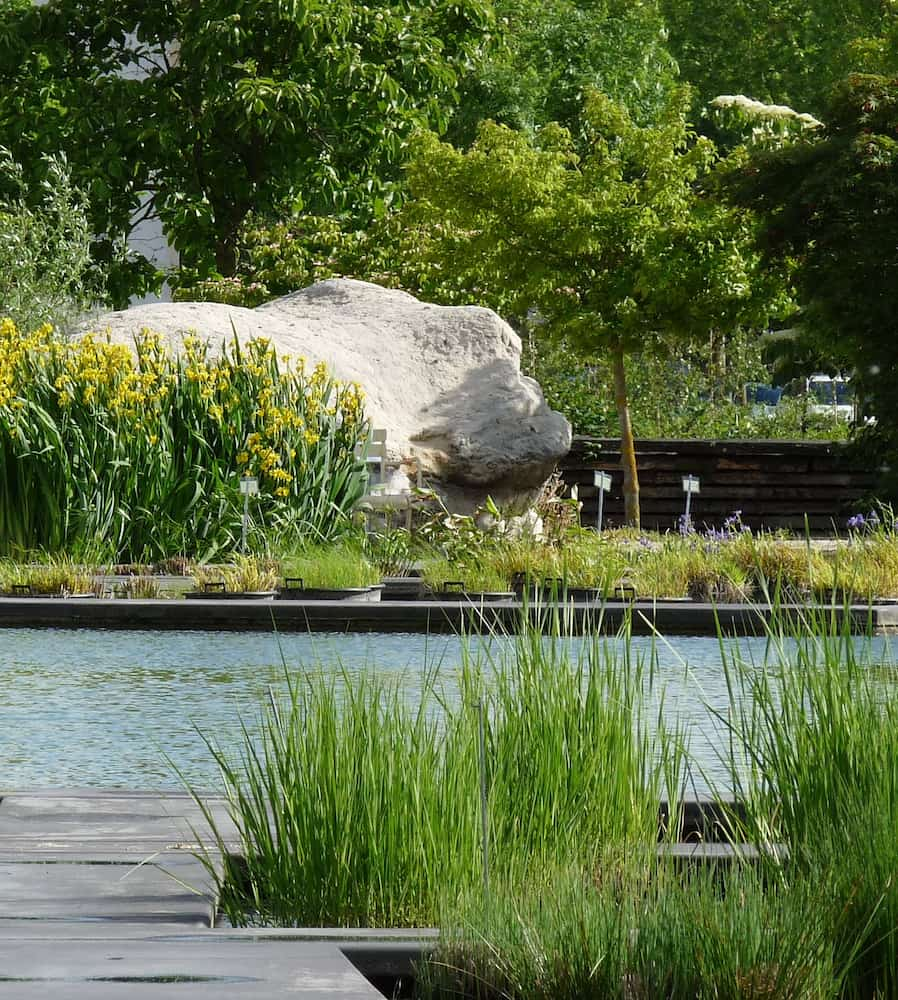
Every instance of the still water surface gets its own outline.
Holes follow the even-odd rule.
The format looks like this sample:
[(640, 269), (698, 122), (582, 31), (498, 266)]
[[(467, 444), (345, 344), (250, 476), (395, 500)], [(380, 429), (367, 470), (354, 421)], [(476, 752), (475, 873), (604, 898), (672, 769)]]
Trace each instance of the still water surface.
[[(238, 744), (240, 715), (252, 725), (270, 685), (284, 686), (282, 654), (291, 675), (345, 668), (350, 673), (372, 670), (399, 680), (413, 703), (420, 694), (424, 672), (436, 666), (449, 689), (463, 659), (463, 640), (452, 636), (393, 635), (284, 635), (280, 637), (259, 633), (175, 632), (111, 632), (68, 630), (0, 629), (0, 789), (76, 786), (82, 787), (181, 788), (181, 783), (166, 754), (192, 783), (210, 789), (217, 786), (217, 773), (199, 733), (210, 735), (223, 750)], [(728, 695), (717, 638), (678, 637), (653, 641), (657, 655), (656, 692), (663, 690), (666, 722), (677, 721), (688, 730), (696, 790), (705, 791), (707, 778), (722, 783), (724, 772), (717, 757), (726, 745), (713, 712), (726, 712)], [(873, 660), (895, 662), (898, 639), (874, 639), (867, 653)], [(764, 639), (741, 639), (742, 654), (761, 664), (765, 655)], [(490, 659), (498, 659), (509, 640), (474, 638), (468, 644), (489, 644)], [(653, 639), (632, 638), (632, 651), (649, 655)]]

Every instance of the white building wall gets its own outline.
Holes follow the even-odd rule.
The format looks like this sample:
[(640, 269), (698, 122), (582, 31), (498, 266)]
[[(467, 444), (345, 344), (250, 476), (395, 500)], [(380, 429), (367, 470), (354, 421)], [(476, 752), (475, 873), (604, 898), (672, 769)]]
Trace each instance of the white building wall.
[[(129, 248), (146, 257), (163, 270), (170, 271), (178, 267), (179, 261), (178, 253), (168, 242), (163, 233), (162, 225), (159, 219), (151, 218), (138, 222), (128, 241)], [(143, 297), (132, 297), (131, 304), (171, 300), (171, 290), (166, 282), (159, 294), (154, 294)], [(146, 74), (141, 67), (133, 64), (121, 71), (125, 78), (139, 79)], [(141, 205), (132, 218), (140, 219), (146, 207), (146, 198), (143, 198)], [(45, 6), (50, 0), (34, 0), (35, 5)], [(168, 55), (170, 61), (176, 58), (176, 52), (171, 51)]]

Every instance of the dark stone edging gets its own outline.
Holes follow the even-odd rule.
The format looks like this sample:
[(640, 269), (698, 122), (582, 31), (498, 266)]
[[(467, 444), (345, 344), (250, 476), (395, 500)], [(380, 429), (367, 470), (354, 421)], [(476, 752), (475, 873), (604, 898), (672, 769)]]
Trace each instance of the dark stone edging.
[[(630, 619), (633, 634), (717, 635), (719, 631), (747, 635), (764, 633), (774, 614), (769, 605), (734, 604), (717, 606), (695, 602), (609, 601), (604, 604), (529, 605), (513, 602), (505, 604), (476, 604), (460, 601), (396, 601), (382, 602), (233, 600), (203, 599), (187, 601), (170, 599), (143, 600), (0, 598), (0, 628), (9, 627), (139, 630), (289, 631), (458, 633), (495, 631), (509, 633), (520, 631), (522, 614), (545, 631), (551, 630), (556, 617), (564, 631), (615, 633)], [(824, 614), (840, 624), (849, 613), (853, 632), (883, 632), (898, 628), (898, 606), (785, 606), (778, 609), (779, 615), (797, 622)]]

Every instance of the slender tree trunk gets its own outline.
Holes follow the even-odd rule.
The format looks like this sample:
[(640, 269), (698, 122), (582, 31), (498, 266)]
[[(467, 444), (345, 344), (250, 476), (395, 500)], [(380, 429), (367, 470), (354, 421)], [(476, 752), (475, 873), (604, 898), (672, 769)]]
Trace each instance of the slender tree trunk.
[(224, 277), (233, 277), (237, 270), (238, 258), (238, 246), (241, 227), (251, 207), (250, 205), (242, 202), (223, 202), (213, 202), (213, 212), (215, 221), (214, 238), (214, 249), (217, 272)]
[(716, 328), (712, 328), (709, 337), (709, 361), (710, 395), (712, 401), (717, 401), (724, 397), (723, 389), (726, 373), (726, 339), (724, 333)]
[(622, 347), (616, 346), (613, 350), (613, 366), (616, 408), (618, 413), (621, 435), (621, 466), (623, 474), (623, 490), (625, 509), (625, 520), (628, 525), (638, 528), (640, 523), (639, 488), (634, 441), (630, 416), (624, 354)]

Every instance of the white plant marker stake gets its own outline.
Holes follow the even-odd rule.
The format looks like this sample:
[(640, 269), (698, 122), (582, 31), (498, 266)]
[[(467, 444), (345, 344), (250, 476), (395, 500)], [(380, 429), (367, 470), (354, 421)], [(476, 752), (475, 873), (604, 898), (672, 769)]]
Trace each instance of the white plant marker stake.
[(249, 518), (249, 496), (259, 494), (259, 485), (257, 477), (247, 476), (242, 476), (240, 482), (240, 491), (244, 496), (244, 505), (242, 523), (242, 529), (241, 552), (246, 555), (247, 547), (248, 524)]
[(612, 489), (612, 478), (610, 474), (597, 470), (594, 473), (594, 484), (598, 492), (598, 501), (597, 532), (602, 533), (603, 519), (604, 495)]
[(700, 479), (692, 474), (682, 477), (682, 487), (686, 497), (685, 504), (684, 523), (687, 528), (691, 523), (691, 497), (693, 493), (697, 494), (700, 493)]

